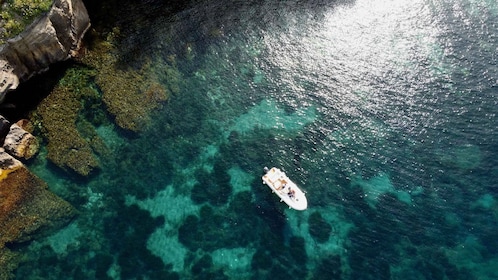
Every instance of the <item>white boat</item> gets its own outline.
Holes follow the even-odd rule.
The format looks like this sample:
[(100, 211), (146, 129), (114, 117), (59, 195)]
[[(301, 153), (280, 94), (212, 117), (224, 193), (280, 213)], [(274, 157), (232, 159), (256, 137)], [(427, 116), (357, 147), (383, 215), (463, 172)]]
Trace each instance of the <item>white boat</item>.
[(269, 169), (265, 166), (265, 174), (262, 178), (264, 184), (268, 185), (272, 191), (280, 197), (281, 201), (285, 202), (289, 207), (298, 210), (305, 210), (307, 207), (307, 200), (305, 195), (303, 191), (299, 189), (297, 185), (288, 178), (285, 173), (279, 169), (275, 167)]

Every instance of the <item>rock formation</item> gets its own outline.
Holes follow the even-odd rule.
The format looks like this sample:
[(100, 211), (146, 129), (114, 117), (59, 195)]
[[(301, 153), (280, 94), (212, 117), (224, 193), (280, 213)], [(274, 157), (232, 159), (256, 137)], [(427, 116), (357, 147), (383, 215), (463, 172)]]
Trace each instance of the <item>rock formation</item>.
[(12, 277), (11, 272), (16, 266), (18, 259), (15, 253), (9, 250), (7, 246), (15, 243), (28, 241), (35, 235), (50, 227), (56, 227), (68, 222), (75, 213), (75, 209), (68, 203), (49, 191), (45, 182), (44, 182), (33, 174), (18, 160), (8, 154), (0, 147), (0, 279), (7, 279)]
[[(24, 160), (31, 158), (38, 151), (38, 142), (36, 138), (17, 124), (12, 124), (0, 115), (0, 144), (4, 144), (0, 151), (0, 279), (6, 279), (13, 278), (12, 272), (16, 267), (19, 260), (19, 255), (8, 248), (13, 244), (28, 241), (48, 228), (56, 227), (68, 222), (76, 213), (75, 209), (68, 203), (49, 191), (45, 182), (29, 171), (19, 159)], [(36, 20), (23, 32), (0, 47), (0, 103), (8, 92), (16, 89), (20, 82), (26, 81), (33, 76), (48, 69), (51, 64), (76, 56), (80, 47), (82, 38), (90, 25), (89, 17), (82, 0), (55, 0), (49, 12)]]
[(46, 15), (38, 19), (19, 35), (12, 39), (8, 40), (6, 44), (0, 47), (0, 101), (2, 101), (8, 91), (16, 89), (20, 82), (26, 81), (35, 74), (45, 71), (52, 64), (76, 56), (81, 44), (81, 39), (90, 26), (90, 22), (88, 14), (82, 0), (54, 0), (52, 7)]
[(45, 183), (27, 170), (23, 163), (16, 158), (27, 159), (33, 156), (38, 150), (38, 142), (35, 137), (16, 124), (12, 124), (0, 115), (0, 137), (6, 149), (0, 147), (0, 279), (7, 279), (12, 278), (11, 272), (15, 269), (19, 260), (18, 254), (11, 251), (5, 246), (8, 244), (26, 241), (34, 234), (43, 228), (66, 221), (76, 212), (69, 204), (48, 191)]
[(20, 120), (18, 123), (12, 124), (6, 119), (0, 115), (0, 145), (3, 149), (2, 152), (5, 152), (16, 158), (20, 160), (28, 160), (34, 156), (38, 152), (39, 148), (39, 143), (36, 137), (24, 129), (21, 125), (25, 125), (30, 122), (27, 120)]
[(0, 114), (0, 143), (3, 143), (4, 139), (8, 133), (10, 129), (10, 122), (2, 116)]
[(37, 139), (33, 135), (26, 131), (17, 124), (12, 124), (6, 137), (4, 141), (3, 147), (8, 153), (17, 158), (23, 159), (27, 160), (33, 157), (38, 151), (39, 147), (39, 143)]

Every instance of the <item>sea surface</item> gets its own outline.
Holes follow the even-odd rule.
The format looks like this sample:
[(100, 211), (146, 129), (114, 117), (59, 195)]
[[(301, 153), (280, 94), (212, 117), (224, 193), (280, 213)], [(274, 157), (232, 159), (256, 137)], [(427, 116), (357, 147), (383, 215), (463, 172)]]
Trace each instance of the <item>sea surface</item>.
[[(289, 1), (265, 0), (257, 1), (198, 1), (186, 8), (147, 19), (147, 24), (134, 30), (122, 50), (140, 50), (141, 58), (151, 60), (155, 71), (162, 71), (161, 62), (172, 56), (181, 74), (178, 93), (172, 95), (162, 108), (155, 111), (148, 129), (132, 137), (122, 133), (111, 123), (95, 128), (113, 152), (113, 158), (102, 163), (102, 171), (86, 181), (68, 176), (46, 161), (44, 150), (28, 168), (49, 183), (50, 189), (73, 204), (80, 212), (75, 220), (55, 233), (31, 242), (24, 250), (24, 261), (16, 272), (18, 279), (449, 279), (498, 279), (498, 3), (493, 0), (425, 0)], [(305, 211), (290, 210), (260, 181), (264, 166), (282, 168), (307, 194), (309, 208)], [(140, 22), (140, 15), (133, 15), (134, 22)], [(136, 5), (152, 5), (149, 0)]]

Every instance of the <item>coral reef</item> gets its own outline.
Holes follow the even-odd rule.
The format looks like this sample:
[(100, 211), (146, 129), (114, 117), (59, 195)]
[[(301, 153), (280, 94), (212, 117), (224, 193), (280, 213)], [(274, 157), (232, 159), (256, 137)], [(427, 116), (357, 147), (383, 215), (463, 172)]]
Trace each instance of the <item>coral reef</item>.
[(47, 185), (40, 179), (27, 170), (23, 164), (6, 153), (0, 149), (0, 260), (0, 279), (7, 279), (12, 277), (11, 272), (16, 267), (18, 259), (15, 254), (8, 249), (5, 245), (28, 241), (35, 235), (50, 228), (59, 226), (67, 222), (76, 212), (72, 206), (49, 191), (47, 189)]

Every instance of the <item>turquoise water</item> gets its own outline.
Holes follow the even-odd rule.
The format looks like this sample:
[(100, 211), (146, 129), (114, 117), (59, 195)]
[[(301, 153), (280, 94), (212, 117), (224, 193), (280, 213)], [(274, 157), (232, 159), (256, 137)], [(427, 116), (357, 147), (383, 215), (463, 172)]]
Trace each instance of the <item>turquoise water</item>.
[[(52, 190), (73, 204), (81, 212), (71, 224), (50, 236), (36, 240), (27, 247), (25, 261), (17, 271), (18, 279), (498, 279), (498, 168), (497, 151), (498, 71), (496, 54), (498, 43), (498, 3), (484, 0), (426, 1), (361, 1), (334, 3), (327, 1), (266, 1), (250, 2), (221, 2), (195, 5), (172, 16), (150, 19), (136, 34), (142, 40), (128, 40), (125, 50), (144, 49), (140, 55), (156, 62), (153, 69), (160, 74), (162, 61), (174, 54), (182, 76), (179, 93), (172, 96), (165, 107), (155, 112), (150, 127), (138, 135), (125, 137), (110, 123), (96, 128), (114, 154), (97, 175), (85, 181), (66, 176), (45, 161), (43, 151), (29, 168), (48, 182)], [(289, 209), (260, 182), (263, 166), (279, 166), (307, 192), (309, 210), (301, 212)]]

